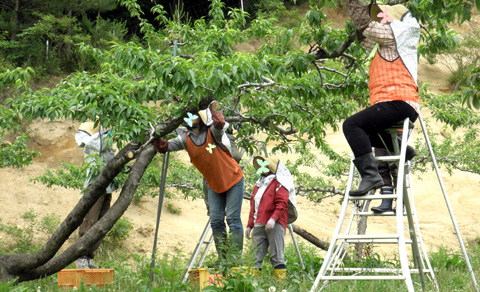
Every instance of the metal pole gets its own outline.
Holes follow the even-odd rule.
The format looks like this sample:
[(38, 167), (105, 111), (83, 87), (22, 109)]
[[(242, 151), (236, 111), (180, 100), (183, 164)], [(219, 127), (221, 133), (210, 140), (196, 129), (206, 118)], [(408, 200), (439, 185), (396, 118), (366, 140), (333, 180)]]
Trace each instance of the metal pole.
[(156, 249), (158, 236), (158, 232), (163, 202), (165, 190), (165, 186), (166, 176), (169, 158), (169, 152), (166, 152), (163, 157), (162, 167), (161, 180), (160, 188), (159, 193), (159, 201), (158, 205), (157, 214), (155, 234), (152, 253), (152, 260), (150, 266), (150, 271), (149, 276), (150, 284), (152, 284), (153, 280), (154, 271), (153, 270), (155, 266)]
[(479, 288), (467, 253), (458, 227), (456, 221), (454, 214), (452, 209), (442, 180), (437, 162), (426, 130), (423, 119), (421, 114), (419, 114), (419, 119), (422, 130), (432, 159), (438, 180), (439, 181), (443, 196), (447, 206), (457, 237), (464, 257), (470, 274), (473, 285), (474, 285), (475, 291), (480, 292)]
[(302, 256), (297, 243), (296, 239), (294, 235), (294, 231), (293, 228), (291, 224), (288, 224), (287, 227), (289, 229), (292, 239), (295, 248), (303, 271), (305, 270), (305, 268)]

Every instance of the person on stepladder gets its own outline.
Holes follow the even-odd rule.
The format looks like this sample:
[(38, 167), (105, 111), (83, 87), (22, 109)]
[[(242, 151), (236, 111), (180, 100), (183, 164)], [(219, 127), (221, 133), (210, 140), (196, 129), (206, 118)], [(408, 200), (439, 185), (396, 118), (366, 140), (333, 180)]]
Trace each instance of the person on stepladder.
[[(369, 75), (370, 106), (346, 119), (343, 124), (343, 132), (354, 154), (353, 162), (360, 174), (361, 180), (358, 189), (349, 191), (350, 196), (361, 196), (384, 185), (384, 181), (379, 173), (377, 165), (372, 152), (372, 147), (384, 147), (382, 142), (378, 135), (380, 134), (389, 150), (393, 151), (392, 139), (386, 129), (408, 118), (413, 122), (417, 119), (419, 112), (419, 99), (417, 81), (417, 47), (420, 35), (420, 26), (416, 19), (404, 5), (395, 5), (391, 6), (374, 3), (368, 5), (360, 0), (346, 0), (348, 11), (356, 28), (361, 35), (359, 39), (362, 45), (373, 57), (370, 64)], [(412, 156), (414, 151), (412, 147), (408, 146), (406, 156)]]
[[(94, 128), (94, 122), (85, 122), (80, 125), (75, 136), (75, 140), (78, 146), (84, 148), (84, 163), (88, 163), (89, 167), (87, 171), (87, 178), (84, 183), (85, 188), (89, 186), (95, 179), (102, 167), (98, 167), (104, 165), (111, 161), (115, 155), (115, 148), (111, 145), (107, 145), (107, 138), (109, 134), (109, 130), (105, 130), (100, 126)], [(99, 219), (103, 217), (110, 207), (113, 192), (119, 188), (113, 183), (108, 186), (104, 195), (102, 195), (88, 212), (79, 228), (79, 237), (83, 236)], [(76, 260), (75, 262), (77, 269), (89, 269), (98, 268), (94, 261), (95, 253), (103, 240), (103, 238), (98, 241), (88, 250), (86, 254)]]
[(277, 280), (282, 280), (286, 279), (286, 263), (284, 257), (284, 241), (287, 225), (296, 220), (297, 216), (295, 205), (295, 189), (293, 179), (288, 169), (276, 157), (267, 157), (257, 156), (253, 158), (253, 163), (260, 177), (257, 181), (250, 199), (250, 209), (248, 222), (245, 234), (248, 240), (252, 236), (256, 255), (255, 266), (258, 270), (262, 269), (263, 261), (269, 249), (270, 251), (270, 261), (274, 269), (274, 275)]
[[(196, 116), (189, 113), (189, 117), (185, 118), (187, 131), (178, 131), (178, 137), (168, 140), (159, 138), (152, 142), (157, 151), (161, 153), (172, 151), (187, 150), (192, 163), (202, 174), (207, 183), (208, 191), (208, 207), (211, 228), (218, 257), (217, 264), (239, 265), (243, 248), (243, 227), (241, 219), (241, 213), (244, 191), (244, 182), (243, 173), (239, 165), (232, 156), (230, 141), (225, 132), (229, 125), (225, 120), (218, 103), (213, 101), (206, 110), (199, 111)], [(226, 220), (230, 231), (227, 236), (225, 220)]]

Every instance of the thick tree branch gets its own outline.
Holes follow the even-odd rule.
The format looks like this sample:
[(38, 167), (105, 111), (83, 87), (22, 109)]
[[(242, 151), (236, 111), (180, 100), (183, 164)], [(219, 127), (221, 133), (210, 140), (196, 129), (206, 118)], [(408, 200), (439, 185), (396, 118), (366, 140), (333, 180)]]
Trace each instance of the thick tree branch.
[(307, 231), (301, 228), (294, 224), (292, 224), (293, 231), (300, 236), (311, 243), (320, 248), (323, 250), (328, 250), (329, 246), (329, 243), (325, 241), (319, 239)]

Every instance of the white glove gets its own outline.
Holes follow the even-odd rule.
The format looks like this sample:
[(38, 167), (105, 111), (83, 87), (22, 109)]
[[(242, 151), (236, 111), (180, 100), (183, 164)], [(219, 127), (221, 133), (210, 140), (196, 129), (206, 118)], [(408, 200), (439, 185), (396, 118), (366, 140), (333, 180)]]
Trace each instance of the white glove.
[(252, 228), (248, 227), (247, 227), (245, 231), (245, 237), (248, 239), (250, 239), (250, 235)]
[(268, 231), (273, 229), (275, 225), (276, 221), (272, 218), (270, 218), (265, 226), (265, 230)]

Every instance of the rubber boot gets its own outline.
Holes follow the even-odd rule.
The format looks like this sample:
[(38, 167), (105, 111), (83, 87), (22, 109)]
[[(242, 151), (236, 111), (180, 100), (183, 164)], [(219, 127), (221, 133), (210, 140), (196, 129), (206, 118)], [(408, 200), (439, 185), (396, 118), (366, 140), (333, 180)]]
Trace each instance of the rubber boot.
[(218, 257), (217, 261), (214, 265), (221, 265), (226, 263), (226, 243), (227, 237), (226, 233), (222, 232), (213, 232), (213, 237)]
[(408, 145), (407, 144), (406, 153), (406, 161), (410, 161), (412, 159), (417, 156), (417, 153), (414, 148)]
[(241, 259), (243, 247), (244, 236), (243, 232), (231, 231), (230, 234), (230, 243), (231, 249), (229, 263), (234, 266), (239, 266)]
[(282, 281), (286, 279), (286, 268), (275, 268), (274, 271), (274, 276), (276, 280), (282, 280)]
[(352, 196), (362, 196), (366, 194), (371, 190), (376, 189), (384, 185), (383, 180), (378, 171), (377, 163), (373, 156), (373, 152), (370, 152), (354, 159), (353, 162), (359, 172), (361, 176), (361, 181), (358, 190), (352, 190), (348, 193)]
[[(391, 211), (393, 211), (392, 207), (393, 201), (393, 199), (382, 199), (381, 205), (377, 207), (372, 207), (371, 210), (375, 213), (381, 213)], [(388, 195), (393, 194), (393, 187), (391, 186), (385, 186), (381, 188), (381, 190), (380, 194), (384, 195)]]

